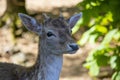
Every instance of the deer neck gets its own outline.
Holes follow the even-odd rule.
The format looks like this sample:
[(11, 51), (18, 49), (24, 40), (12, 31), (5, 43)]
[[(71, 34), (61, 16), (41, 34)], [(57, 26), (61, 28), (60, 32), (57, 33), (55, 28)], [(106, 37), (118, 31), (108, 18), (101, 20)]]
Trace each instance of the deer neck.
[[(37, 79), (35, 80), (59, 80), (59, 76), (61, 71), (63, 60), (63, 55), (57, 55), (53, 54), (50, 50), (49, 51), (45, 45), (45, 43), (41, 42), (40, 44), (39, 42), (39, 47), (40, 47), (37, 60), (35, 67), (36, 65), (36, 70), (38, 71), (35, 71), (37, 76), (36, 75)], [(43, 46), (44, 44), (44, 48)]]

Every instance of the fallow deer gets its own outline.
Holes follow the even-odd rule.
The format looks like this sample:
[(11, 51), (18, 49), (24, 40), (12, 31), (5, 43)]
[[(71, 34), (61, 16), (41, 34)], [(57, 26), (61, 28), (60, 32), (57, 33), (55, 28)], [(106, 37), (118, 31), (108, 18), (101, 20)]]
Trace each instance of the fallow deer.
[(44, 23), (43, 24), (39, 23), (38, 22), (36, 19), (25, 14), (21, 13), (19, 13), (19, 16), (22, 22), (26, 28), (30, 31), (34, 32), (38, 34), (40, 39), (39, 42), (39, 47), (37, 59), (35, 64), (31, 67), (26, 67), (9, 63), (0, 63), (0, 80), (59, 80), (59, 76), (61, 71), (63, 60), (63, 54), (67, 53), (71, 54), (75, 53), (78, 49), (79, 48), (77, 44), (76, 44), (72, 38), (71, 34), (71, 30), (74, 26), (78, 20), (79, 19), (81, 18), (82, 14), (82, 13), (77, 14), (72, 16), (72, 17), (67, 20), (63, 17), (61, 16), (57, 18), (51, 18), (46, 15), (44, 15), (45, 17)]

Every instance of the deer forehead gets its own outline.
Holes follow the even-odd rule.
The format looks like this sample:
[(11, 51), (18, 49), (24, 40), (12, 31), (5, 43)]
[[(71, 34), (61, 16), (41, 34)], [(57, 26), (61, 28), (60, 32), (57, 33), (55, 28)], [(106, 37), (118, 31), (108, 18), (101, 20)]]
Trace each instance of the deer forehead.
[(62, 39), (66, 39), (67, 40), (71, 34), (70, 35), (70, 31), (71, 31), (69, 26), (66, 20), (59, 18), (53, 19), (51, 18), (47, 20), (47, 22), (46, 20), (44, 24), (47, 32), (49, 31), (53, 32), (53, 33), (58, 35), (58, 37), (60, 37)]
[(57, 18), (55, 19), (50, 19), (46, 21), (45, 21), (44, 25), (45, 23), (46, 27), (50, 27), (60, 29), (68, 29), (69, 28), (68, 25), (69, 27), (68, 23), (63, 19)]

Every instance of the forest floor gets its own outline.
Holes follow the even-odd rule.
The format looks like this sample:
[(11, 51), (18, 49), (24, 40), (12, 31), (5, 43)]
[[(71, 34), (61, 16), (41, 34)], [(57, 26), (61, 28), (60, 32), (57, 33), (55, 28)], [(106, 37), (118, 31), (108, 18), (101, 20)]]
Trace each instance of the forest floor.
[[(2, 27), (1, 29), (0, 27), (0, 62), (8, 62), (18, 64), (25, 66), (29, 66), (33, 65), (36, 59), (38, 47), (38, 37), (34, 34), (30, 34), (32, 33), (27, 32), (22, 35), (22, 37), (16, 39), (12, 39), (11, 33), (10, 29), (6, 27)], [(61, 75), (60, 80), (95, 80), (91, 78), (88, 74), (88, 70), (83, 67), (83, 65), (85, 62), (85, 60), (87, 56), (89, 51), (94, 48), (98, 46), (97, 44), (93, 45), (87, 44), (87, 45), (83, 47), (79, 47), (81, 48), (76, 52), (76, 54), (69, 55), (67, 54), (64, 55), (64, 62)], [(110, 80), (109, 78), (105, 78), (103, 79), (94, 79), (97, 80)], [(13, 43), (16, 42), (16, 43), (14, 46)]]

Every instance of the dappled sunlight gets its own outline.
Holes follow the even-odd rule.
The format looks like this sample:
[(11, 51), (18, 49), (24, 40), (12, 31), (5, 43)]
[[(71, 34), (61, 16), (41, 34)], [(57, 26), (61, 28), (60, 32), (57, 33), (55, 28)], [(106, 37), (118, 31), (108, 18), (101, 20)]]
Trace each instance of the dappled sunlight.
[(65, 18), (66, 22), (70, 20), (68, 19), (73, 15), (78, 14), (76, 13), (81, 13), (82, 15), (81, 19), (79, 19), (74, 27), (71, 32), (72, 32), (72, 36), (77, 44), (79, 45), (79, 50), (75, 53), (77, 54), (65, 54), (64, 57), (64, 61), (62, 71), (60, 76), (60, 80), (120, 80), (120, 48), (120, 10), (118, 9), (120, 5), (120, 1), (118, 0), (114, 1), (114, 0), (65, 0), (35, 0), (37, 1), (31, 0), (0, 0), (0, 62), (5, 62), (18, 64), (24, 66), (31, 66), (34, 64), (37, 57), (38, 47), (38, 37), (35, 33), (29, 32), (27, 30), (23, 25), (21, 22), (20, 18), (18, 18), (18, 13), (24, 13), (29, 15), (35, 18), (40, 22), (43, 23), (40, 25), (43, 25), (44, 19), (42, 14), (45, 13), (53, 18), (59, 17), (60, 13), (62, 13)]

